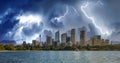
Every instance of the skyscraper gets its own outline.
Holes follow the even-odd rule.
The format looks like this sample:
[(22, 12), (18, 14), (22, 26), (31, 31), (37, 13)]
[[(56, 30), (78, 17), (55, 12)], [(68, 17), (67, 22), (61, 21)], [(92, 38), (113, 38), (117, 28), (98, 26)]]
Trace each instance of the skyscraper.
[(58, 30), (55, 34), (55, 37), (54, 46), (59, 46), (60, 44), (60, 34)]
[(58, 30), (55, 34), (55, 41), (58, 42), (60, 41), (59, 32)]
[(77, 30), (73, 29), (71, 31), (71, 38), (70, 38), (72, 43), (75, 44), (76, 44), (76, 31)]
[(47, 35), (46, 38), (47, 47), (48, 46), (52, 46), (52, 37)]
[(24, 42), (23, 40), (23, 44), (21, 45), (26, 46), (27, 45), (25, 40)]
[(66, 41), (67, 45), (68, 46), (72, 46), (72, 44), (70, 40), (70, 37), (68, 35), (67, 39), (67, 43)]
[(83, 31), (80, 31), (80, 46), (86, 46), (86, 34), (85, 30), (81, 30)]
[(61, 36), (61, 43), (62, 45), (66, 45), (67, 39), (67, 33), (63, 33)]

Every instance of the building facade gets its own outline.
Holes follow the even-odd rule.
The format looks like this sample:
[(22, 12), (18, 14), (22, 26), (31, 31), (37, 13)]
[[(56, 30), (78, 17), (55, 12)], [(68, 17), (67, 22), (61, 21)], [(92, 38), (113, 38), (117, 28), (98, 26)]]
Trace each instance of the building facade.
[(47, 35), (46, 38), (46, 45), (48, 46), (52, 46), (52, 37)]
[(72, 43), (76, 45), (76, 31), (77, 30), (73, 29), (71, 31), (71, 37), (70, 38)]
[(109, 45), (109, 40), (102, 39), (100, 35), (96, 35), (92, 37), (88, 42), (89, 45), (92, 46), (104, 46)]
[(60, 32), (58, 30), (55, 34), (55, 39), (54, 43), (55, 41), (54, 46), (59, 46), (60, 44)]
[(55, 40), (56, 42), (60, 42), (60, 34), (58, 30), (55, 34)]
[(61, 36), (61, 45), (64, 46), (66, 45), (67, 39), (67, 33), (63, 33)]
[(39, 46), (39, 41), (35, 40), (32, 40), (32, 46)]
[(83, 29), (81, 32), (80, 30), (80, 46), (86, 46), (87, 45), (86, 42), (86, 33)]

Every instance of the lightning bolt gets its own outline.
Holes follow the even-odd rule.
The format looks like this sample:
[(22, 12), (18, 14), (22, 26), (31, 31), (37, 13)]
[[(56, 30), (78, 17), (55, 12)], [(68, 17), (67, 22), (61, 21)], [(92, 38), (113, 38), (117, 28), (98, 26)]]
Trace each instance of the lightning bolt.
[(55, 19), (53, 20), (57, 20), (59, 23), (61, 19), (65, 17), (68, 13), (69, 8), (68, 7), (67, 5), (65, 13), (61, 16), (53, 18)]
[(102, 28), (98, 25), (97, 24), (94, 18), (94, 17), (88, 15), (86, 11), (85, 12), (85, 8), (87, 8), (89, 3), (88, 2), (84, 4), (86, 5), (81, 5), (81, 10), (86, 17), (91, 20), (91, 21), (100, 32), (100, 34), (105, 36), (105, 35), (109, 36), (111, 33), (106, 29)]
[(79, 15), (78, 11), (73, 7), (71, 7), (74, 11), (74, 13), (75, 11), (77, 15)]

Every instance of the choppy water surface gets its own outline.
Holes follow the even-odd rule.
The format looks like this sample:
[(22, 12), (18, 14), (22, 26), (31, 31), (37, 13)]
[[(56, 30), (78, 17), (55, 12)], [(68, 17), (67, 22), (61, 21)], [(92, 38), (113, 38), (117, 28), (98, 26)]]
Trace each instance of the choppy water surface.
[(21, 52), (0, 52), (0, 63), (120, 63), (120, 52), (118, 51), (25, 51)]

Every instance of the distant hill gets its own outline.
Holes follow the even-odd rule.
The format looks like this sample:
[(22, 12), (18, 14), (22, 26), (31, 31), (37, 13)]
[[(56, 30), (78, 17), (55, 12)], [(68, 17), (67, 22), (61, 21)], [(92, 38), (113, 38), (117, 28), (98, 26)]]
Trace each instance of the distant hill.
[(0, 40), (0, 44), (16, 44), (16, 41), (12, 40), (2, 40), (1, 42)]

